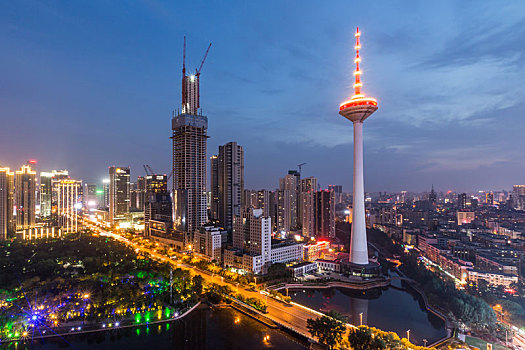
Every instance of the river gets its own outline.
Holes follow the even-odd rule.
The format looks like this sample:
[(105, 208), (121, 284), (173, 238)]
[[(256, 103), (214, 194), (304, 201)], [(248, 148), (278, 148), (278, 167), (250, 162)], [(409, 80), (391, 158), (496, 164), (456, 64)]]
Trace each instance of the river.
[(394, 331), (401, 337), (407, 337), (407, 330), (410, 330), (410, 341), (417, 345), (424, 345), (423, 339), (427, 340), (429, 344), (446, 336), (445, 322), (434, 314), (426, 310), (422, 297), (417, 293), (409, 289), (404, 289), (395, 286), (376, 288), (366, 291), (352, 290), (343, 288), (289, 290), (289, 294), (293, 301), (317, 310), (323, 312), (334, 310), (346, 316), (352, 324), (359, 325), (362, 317), (362, 323), (386, 331)]

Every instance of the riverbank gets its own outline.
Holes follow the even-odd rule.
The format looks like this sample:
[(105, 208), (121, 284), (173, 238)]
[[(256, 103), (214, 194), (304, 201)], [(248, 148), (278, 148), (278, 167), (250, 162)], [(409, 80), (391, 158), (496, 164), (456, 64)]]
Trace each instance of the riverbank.
[[(86, 334), (100, 332), (104, 332), (121, 329), (159, 324), (175, 321), (183, 318), (189, 314), (199, 306), (202, 303), (199, 301), (183, 313), (179, 315), (179, 313), (175, 313), (174, 317), (144, 322), (136, 322), (134, 318), (128, 318), (115, 322), (93, 323), (85, 324), (81, 326), (72, 327), (48, 328), (42, 330), (38, 329), (33, 329), (33, 333), (29, 333), (25, 336), (15, 337), (3, 340), (2, 340), (0, 344), (4, 344), (8, 343), (39, 340), (52, 338)], [(35, 332), (41, 332), (41, 334), (35, 334)]]

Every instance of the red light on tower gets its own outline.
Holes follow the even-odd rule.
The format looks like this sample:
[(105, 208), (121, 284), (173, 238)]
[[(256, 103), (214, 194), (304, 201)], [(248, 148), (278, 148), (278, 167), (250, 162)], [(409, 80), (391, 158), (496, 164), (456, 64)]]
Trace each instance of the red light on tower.
[(37, 161), (33, 159), (31, 160), (29, 160), (28, 163), (33, 164), (37, 164)]

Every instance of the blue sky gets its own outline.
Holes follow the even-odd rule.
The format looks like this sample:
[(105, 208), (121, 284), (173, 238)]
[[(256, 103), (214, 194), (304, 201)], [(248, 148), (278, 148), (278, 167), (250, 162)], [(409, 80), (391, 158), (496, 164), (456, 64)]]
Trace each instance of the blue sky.
[(367, 191), (426, 190), (433, 184), (439, 190), (499, 190), (525, 181), (525, 125), (523, 121), (525, 102), (525, 3), (518, 1), (233, 1), (20, 1), (0, 2), (0, 164), (16, 167), (32, 157), (39, 161), (39, 171), (68, 167), (72, 176), (90, 182), (106, 178), (108, 165), (131, 165), (133, 176), (143, 175), (142, 164), (149, 164), (156, 172), (168, 172), (171, 167), (170, 122), (172, 110), (179, 108), (183, 35), (187, 36), (187, 67), (197, 67), (209, 42), (214, 43), (201, 75), (201, 105), (209, 120), (208, 155), (215, 154), (218, 145), (235, 140), (245, 148), (245, 187), (275, 189), (281, 176), (304, 161), (303, 176), (317, 176), (322, 186), (341, 183), (350, 192), (352, 177), (352, 125), (338, 114), (338, 105), (351, 94), (354, 29), (361, 27), (364, 92), (379, 99), (379, 109), (365, 124), (365, 185)]

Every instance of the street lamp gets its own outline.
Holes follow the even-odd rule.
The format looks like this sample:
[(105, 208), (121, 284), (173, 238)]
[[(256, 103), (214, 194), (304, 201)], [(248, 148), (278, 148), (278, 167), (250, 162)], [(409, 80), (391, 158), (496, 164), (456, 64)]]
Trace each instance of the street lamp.
[(410, 337), (409, 339), (410, 335), (410, 330), (411, 329), (407, 330), (407, 339), (410, 343)]
[(425, 348), (427, 345), (427, 339), (423, 339), (424, 345)]
[(363, 324), (363, 320), (362, 322), (363, 318), (363, 313), (361, 313), (363, 312), (359, 313), (360, 319), (360, 326), (364, 325)]

